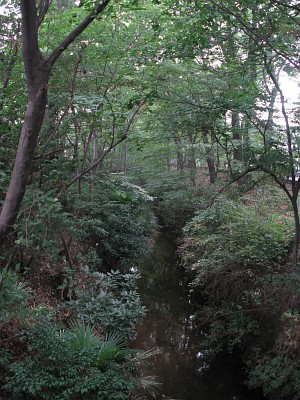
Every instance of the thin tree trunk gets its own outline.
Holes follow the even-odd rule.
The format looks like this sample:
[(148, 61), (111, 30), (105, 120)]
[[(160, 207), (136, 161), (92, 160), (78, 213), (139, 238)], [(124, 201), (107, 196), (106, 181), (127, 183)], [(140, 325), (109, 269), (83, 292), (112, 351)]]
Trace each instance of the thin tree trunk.
[(299, 247), (300, 237), (300, 228), (299, 215), (299, 211), (297, 202), (297, 198), (293, 198), (292, 204), (293, 208), (294, 219), (295, 231), (294, 242), (293, 246), (292, 261), (294, 265), (296, 265), (298, 260)]
[(0, 217), (0, 238), (4, 236), (10, 229), (13, 225), (22, 201), (30, 174), (34, 153), (37, 143), (39, 133), (43, 122), (47, 99), (47, 77), (46, 82), (38, 91), (33, 97), (29, 102), (25, 117), (19, 142), (14, 167), (10, 183), (7, 191), (6, 196)]
[(175, 146), (176, 146), (177, 162), (177, 171), (183, 171), (184, 169), (184, 157), (182, 152), (182, 148), (181, 139), (177, 138), (174, 138)]
[(217, 175), (216, 169), (215, 166), (215, 161), (214, 156), (212, 150), (210, 145), (209, 147), (208, 135), (209, 134), (205, 133), (203, 135), (203, 142), (206, 146), (205, 148), (206, 160), (208, 168), (210, 180), (211, 185), (216, 183)]
[(243, 161), (242, 149), (241, 144), (241, 136), (239, 127), (240, 123), (239, 116), (238, 112), (234, 111), (232, 111), (231, 121), (232, 131), (232, 135), (234, 143), (233, 158), (237, 161)]
[(22, 19), (23, 55), (28, 87), (28, 103), (22, 128), (18, 146), (13, 170), (10, 182), (0, 216), (0, 241), (4, 238), (13, 226), (19, 210), (26, 189), (30, 174), (39, 135), (44, 119), (47, 102), (48, 83), (51, 69), (51, 65), (45, 61), (43, 59), (38, 46), (37, 29), (37, 20), (35, 2), (29, 6), (26, 1), (21, 1)]
[(195, 151), (194, 147), (195, 141), (193, 135), (190, 133), (188, 136), (190, 144), (190, 148), (188, 154), (188, 160), (187, 165), (190, 171), (190, 176), (193, 188), (196, 184), (196, 162)]

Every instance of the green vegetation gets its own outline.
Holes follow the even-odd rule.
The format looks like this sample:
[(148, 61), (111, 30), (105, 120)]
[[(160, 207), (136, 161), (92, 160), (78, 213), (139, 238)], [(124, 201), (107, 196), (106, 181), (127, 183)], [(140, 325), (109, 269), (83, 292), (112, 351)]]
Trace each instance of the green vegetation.
[(134, 397), (147, 380), (141, 374), (142, 356), (128, 349), (128, 342), (146, 311), (135, 286), (137, 266), (151, 248), (159, 226), (184, 234), (179, 251), (196, 301), (204, 303), (196, 323), (208, 325), (210, 348), (215, 353), (222, 349), (241, 349), (248, 369), (250, 387), (260, 386), (272, 400), (299, 399), (299, 252), (300, 234), (298, 177), (300, 148), (299, 104), (286, 89), (285, 80), (291, 80), (296, 89), (299, 76), (299, 4), (295, 1), (239, 0), (184, 1), (170, 0), (136, 1), (0, 0), (0, 271), (0, 397), (15, 399), (125, 399)]
[[(151, 393), (156, 390), (156, 383), (141, 374), (141, 366), (150, 354), (128, 349), (128, 341), (134, 334), (136, 325), (147, 312), (136, 289), (136, 265), (151, 247), (149, 242), (156, 226), (155, 219), (149, 207), (153, 199), (142, 189), (120, 176), (114, 176), (103, 181), (103, 177), (95, 182), (95, 194), (92, 198), (87, 186), (83, 184), (81, 194), (69, 193), (60, 200), (53, 197), (53, 192), (44, 193), (40, 190), (28, 190), (17, 222), (15, 253), (6, 252), (11, 255), (6, 258), (7, 268), (2, 268), (0, 284), (0, 301), (1, 305), (0, 336), (2, 346), (0, 354), (0, 377), (6, 399), (85, 399), (128, 399), (139, 393), (140, 399), (147, 390)], [(6, 254), (1, 256), (4, 263)]]
[[(138, 319), (145, 311), (134, 288), (134, 276), (117, 273), (100, 274), (85, 272), (81, 274), (81, 279), (90, 280), (93, 291), (87, 289), (85, 293), (78, 294), (77, 300), (66, 303), (66, 307), (51, 309), (41, 304), (34, 308), (30, 303), (30, 297), (26, 288), (16, 281), (17, 274), (2, 273), (1, 299), (2, 307), (0, 330), (4, 346), (0, 353), (0, 367), (1, 379), (7, 377), (3, 389), (7, 399), (21, 399), (25, 396), (29, 399), (83, 399), (87, 396), (92, 399), (128, 399), (140, 390), (145, 388), (145, 376), (142, 379), (140, 366), (151, 353), (147, 354), (127, 348), (126, 342)], [(157, 388), (150, 378), (146, 388), (150, 393)], [(22, 355), (20, 360), (15, 354), (18, 350)], [(93, 325), (87, 324), (86, 320), (91, 321)]]
[[(197, 319), (206, 323), (209, 328), (209, 333), (206, 340), (211, 356), (225, 348), (231, 351), (238, 349), (243, 353), (248, 369), (250, 387), (262, 387), (265, 394), (277, 399), (291, 398), (296, 399), (298, 394), (299, 371), (298, 354), (299, 344), (297, 332), (299, 321), (298, 315), (299, 271), (288, 262), (288, 253), (292, 240), (292, 218), (283, 219), (284, 209), (281, 214), (269, 208), (267, 214), (262, 192), (258, 190), (259, 196), (259, 204), (255, 201), (246, 205), (248, 199), (254, 199), (253, 194), (234, 201), (219, 196), (214, 203), (207, 208), (197, 212), (194, 218), (184, 227), (184, 238), (180, 250), (182, 261), (192, 278), (191, 290), (204, 299), (206, 305), (198, 312)], [(282, 200), (279, 192), (273, 190), (273, 199)]]
[(24, 361), (13, 363), (10, 368), (12, 374), (5, 387), (11, 391), (14, 399), (26, 394), (30, 398), (54, 399), (83, 398), (87, 396), (92, 399), (124, 399), (128, 398), (128, 393), (134, 388), (134, 384), (130, 382), (125, 371), (129, 368), (129, 351), (117, 336), (108, 335), (103, 339), (99, 339), (89, 325), (85, 326), (80, 323), (73, 323), (68, 330), (40, 322), (32, 327), (27, 333), (31, 344), (29, 349), (31, 356), (27, 357)]

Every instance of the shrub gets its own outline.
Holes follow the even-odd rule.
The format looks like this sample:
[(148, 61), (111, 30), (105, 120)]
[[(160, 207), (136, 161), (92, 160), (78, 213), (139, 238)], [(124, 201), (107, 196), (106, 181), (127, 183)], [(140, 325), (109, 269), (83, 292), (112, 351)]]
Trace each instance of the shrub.
[(45, 192), (39, 189), (34, 189), (32, 188), (27, 191), (22, 204), (22, 208), (18, 218), (17, 229), (18, 237), (16, 243), (22, 246), (43, 252), (44, 254), (52, 257), (55, 262), (57, 260), (60, 243), (60, 234), (64, 228), (68, 225), (69, 214), (64, 211), (62, 205), (58, 199), (54, 190), (52, 190)]
[(212, 206), (203, 211), (198, 212), (195, 217), (184, 227), (184, 239), (180, 251), (184, 266), (195, 274), (195, 285), (202, 285), (217, 278), (221, 274), (223, 279), (235, 275), (241, 279), (253, 276), (253, 271), (259, 269), (260, 273), (265, 273), (269, 267), (275, 266), (284, 261), (288, 253), (289, 238), (288, 227), (284, 222), (280, 222), (267, 215), (259, 215), (256, 210), (238, 203), (219, 198)]
[(172, 173), (160, 174), (149, 181), (146, 187), (148, 192), (154, 197), (154, 209), (155, 213), (158, 217), (160, 224), (175, 231), (179, 231), (182, 227), (195, 211), (197, 201), (199, 201), (195, 195), (195, 189), (190, 184), (189, 177), (182, 172), (180, 173)]
[[(122, 269), (127, 271), (138, 264), (149, 251), (149, 238), (154, 232), (156, 225), (155, 219), (149, 205), (152, 199), (143, 189), (138, 186), (132, 184), (124, 178), (120, 176), (112, 176), (96, 182), (94, 192), (92, 199), (86, 200), (76, 198), (74, 201), (76, 205), (71, 211), (77, 217), (72, 219), (69, 230), (78, 240), (84, 241), (91, 264), (96, 270), (99, 270), (115, 268)], [(91, 197), (86, 193), (86, 198)]]
[(130, 391), (136, 387), (130, 377), (130, 352), (125, 346), (123, 341), (116, 335), (107, 336), (103, 339), (99, 338), (90, 326), (73, 323), (69, 330), (54, 324), (50, 324), (47, 320), (46, 323), (37, 323), (26, 333), (31, 344), (29, 357), (21, 361), (13, 363), (10, 368), (11, 374), (4, 388), (11, 392), (14, 400), (26, 396), (27, 399), (64, 400), (96, 399), (107, 400), (123, 400), (128, 399)]
[(89, 280), (83, 289), (78, 289), (76, 293), (76, 300), (68, 302), (69, 306), (80, 319), (86, 323), (94, 325), (99, 329), (107, 331), (116, 331), (121, 333), (128, 338), (133, 335), (137, 323), (141, 317), (145, 315), (145, 307), (142, 305), (140, 297), (136, 289), (135, 282), (139, 275), (135, 273), (123, 274), (119, 271), (113, 271), (108, 273), (100, 273), (98, 272), (92, 273)]
[(298, 306), (300, 297), (299, 286), (299, 273), (291, 268), (287, 263), (287, 259), (292, 228), (284, 215), (267, 212), (265, 205), (247, 201), (247, 206), (221, 197), (210, 207), (200, 212), (184, 227), (184, 237), (180, 252), (184, 264), (193, 277), (192, 288), (200, 288), (207, 304), (197, 316), (208, 322), (209, 330), (206, 339), (208, 348), (218, 351), (225, 347), (231, 351), (236, 348), (243, 351), (243, 356), (247, 363), (249, 375), (249, 386), (254, 387), (262, 387), (264, 393), (275, 400), (290, 399), (299, 399), (300, 366), (299, 361), (300, 344)]
[(5, 267), (0, 273), (0, 307), (1, 311), (0, 318), (0, 326), (9, 321), (10, 319), (26, 315), (28, 309), (26, 309), (30, 291), (26, 284), (20, 281), (19, 277), (15, 271), (7, 270)]
[(300, 317), (299, 310), (300, 292), (299, 287), (300, 277), (298, 271), (293, 269), (279, 275), (275, 274), (269, 281), (271, 284), (272, 292), (269, 287), (269, 296), (272, 307), (276, 312), (274, 319), (276, 318), (276, 330), (273, 334), (273, 340), (268, 343), (268, 347), (259, 348), (251, 354), (247, 361), (249, 370), (249, 387), (262, 387), (263, 391), (265, 395), (275, 400), (284, 399), (295, 400), (300, 398), (300, 363), (299, 359), (300, 347)]

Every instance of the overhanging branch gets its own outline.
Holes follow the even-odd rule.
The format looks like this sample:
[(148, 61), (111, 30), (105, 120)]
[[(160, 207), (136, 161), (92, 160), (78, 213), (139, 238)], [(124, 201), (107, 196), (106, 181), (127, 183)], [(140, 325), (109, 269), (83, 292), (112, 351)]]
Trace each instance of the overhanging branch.
[(85, 19), (84, 18), (78, 26), (63, 40), (53, 52), (47, 60), (52, 66), (60, 56), (68, 47), (95, 19), (106, 7), (109, 4), (110, 0), (106, 0), (104, 1), (99, 3), (95, 10), (88, 14)]

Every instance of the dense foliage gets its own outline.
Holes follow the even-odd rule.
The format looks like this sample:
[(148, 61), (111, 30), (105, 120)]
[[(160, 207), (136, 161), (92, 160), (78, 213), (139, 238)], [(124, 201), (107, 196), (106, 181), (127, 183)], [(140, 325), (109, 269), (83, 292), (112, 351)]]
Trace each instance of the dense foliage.
[[(98, 355), (110, 330), (130, 338), (138, 320), (145, 312), (134, 284), (136, 268), (151, 247), (156, 227), (155, 213), (160, 225), (180, 232), (183, 225), (182, 260), (195, 293), (201, 292), (206, 302), (202, 316), (210, 325), (210, 337), (216, 351), (223, 346), (221, 335), (231, 350), (238, 345), (245, 350), (252, 387), (260, 384), (272, 399), (298, 399), (299, 380), (299, 261), (300, 225), (298, 203), (299, 181), (299, 104), (284, 82), (292, 82), (295, 91), (299, 74), (299, 5), (296, 1), (234, 0), (188, 1), (167, 0), (139, 1), (10, 0), (0, 2), (0, 289), (1, 384), (11, 398), (85, 398), (126, 398), (134, 387), (130, 352), (101, 365), (92, 355), (73, 346), (77, 334), (89, 335)], [(83, 325), (69, 325), (71, 315)]]
[[(292, 267), (286, 268), (287, 258), (291, 240), (291, 219), (287, 220), (282, 219), (282, 214), (274, 212), (266, 212), (263, 201), (263, 193), (258, 190), (260, 197), (259, 206), (254, 199), (253, 192), (249, 203), (249, 195), (243, 198), (244, 202), (239, 202), (220, 197), (207, 208), (197, 212), (195, 216), (184, 228), (184, 238), (180, 250), (183, 263), (192, 278), (191, 289), (197, 296), (201, 295), (204, 305), (197, 318), (201, 324), (205, 321), (210, 330), (206, 339), (211, 356), (225, 348), (231, 351), (238, 349), (243, 353), (250, 377), (249, 382), (250, 387), (261, 386), (265, 394), (274, 399), (298, 398), (298, 382), (299, 371), (298, 354), (300, 342), (297, 333), (299, 320), (297, 306), (299, 299), (299, 273)], [(273, 200), (280, 201), (281, 196), (273, 189)]]
[(142, 317), (146, 314), (146, 309), (142, 306), (140, 298), (135, 287), (135, 282), (138, 277), (136, 274), (122, 274), (118, 271), (113, 271), (106, 274), (96, 272), (91, 275), (89, 280), (83, 289), (77, 289), (76, 294), (76, 300), (69, 301), (68, 305), (81, 320), (94, 326), (109, 332), (120, 332), (123, 336), (128, 338), (134, 334), (136, 325)]
[[(0, 284), (1, 317), (0, 322), (0, 339), (3, 344), (0, 354), (0, 376), (6, 398), (55, 399), (83, 399), (87, 396), (92, 399), (128, 399), (142, 387), (152, 385), (152, 380), (141, 380), (140, 366), (143, 362), (144, 354), (129, 350), (125, 343), (134, 335), (136, 325), (146, 313), (136, 289), (136, 265), (151, 247), (150, 240), (156, 226), (155, 219), (149, 207), (153, 200), (144, 190), (121, 176), (115, 176), (95, 181), (94, 196), (90, 194), (89, 185), (83, 182), (80, 196), (73, 192), (59, 200), (51, 190), (45, 193), (40, 189), (29, 188), (17, 224), (15, 251), (8, 260), (8, 268), (2, 269)], [(40, 287), (46, 292), (52, 290), (54, 299), (43, 299)], [(13, 272), (12, 265), (18, 261), (17, 270)], [(60, 293), (61, 304), (56, 303)], [(29, 286), (34, 285), (39, 294)], [(8, 340), (12, 334), (15, 340)]]
[(120, 337), (113, 335), (107, 336), (103, 339), (98, 338), (89, 325), (85, 326), (80, 323), (73, 323), (68, 330), (55, 326), (40, 322), (32, 327), (27, 333), (30, 342), (29, 355), (26, 359), (20, 362), (13, 363), (10, 368), (12, 374), (5, 387), (11, 391), (14, 399), (21, 398), (25, 394), (26, 398), (37, 399), (83, 399), (87, 396), (91, 399), (128, 399), (128, 393), (136, 386), (129, 379), (130, 372), (125, 372), (130, 366), (130, 352), (121, 341)]
[(94, 184), (94, 193), (90, 197), (88, 191), (80, 195), (71, 195), (66, 201), (72, 205), (72, 216), (69, 220), (69, 230), (77, 240), (82, 241), (87, 244), (89, 252), (93, 251), (96, 257), (87, 264), (96, 270), (108, 268), (128, 270), (135, 267), (147, 253), (149, 249), (148, 239), (152, 235), (156, 225), (156, 221), (151, 209), (152, 197), (141, 187), (131, 183), (124, 177), (117, 175), (110, 176), (104, 176)]
[[(87, 281), (93, 282), (94, 294), (89, 289), (85, 291), (85, 302), (83, 295), (78, 293), (78, 298), (64, 307), (50, 310), (41, 304), (34, 307), (30, 306), (28, 290), (17, 281), (17, 274), (2, 274), (2, 285), (0, 289), (1, 300), (3, 304), (0, 332), (4, 345), (0, 353), (0, 378), (7, 377), (3, 389), (7, 399), (21, 399), (25, 396), (29, 399), (83, 399), (87, 396), (92, 399), (127, 399), (145, 384), (141, 379), (140, 365), (145, 357), (142, 353), (128, 348), (126, 342), (128, 335), (132, 334), (135, 324), (145, 312), (134, 286), (135, 277), (128, 274), (124, 276), (117, 272), (109, 274), (90, 274), (86, 271), (83, 275)], [(14, 341), (5, 342), (5, 336), (17, 330)], [(16, 351), (21, 351), (21, 359), (16, 358)]]

